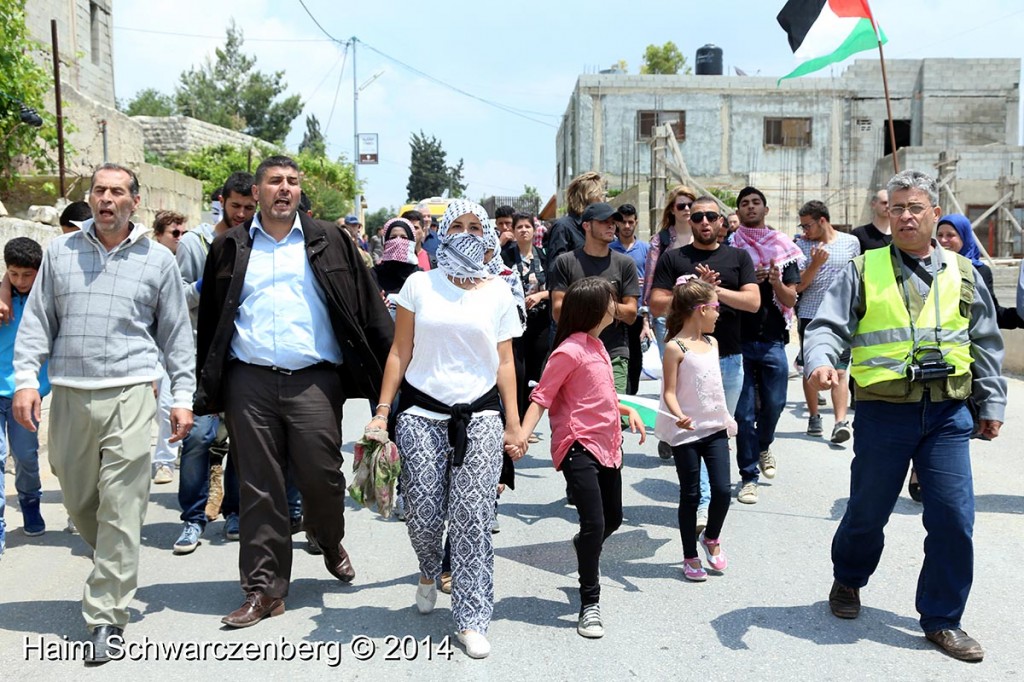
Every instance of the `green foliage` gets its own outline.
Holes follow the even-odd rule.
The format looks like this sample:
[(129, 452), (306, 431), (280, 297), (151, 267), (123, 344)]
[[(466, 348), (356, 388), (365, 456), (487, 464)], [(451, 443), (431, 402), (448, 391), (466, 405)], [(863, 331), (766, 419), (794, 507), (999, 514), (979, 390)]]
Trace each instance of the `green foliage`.
[(538, 191), (536, 187), (524, 185), (524, 190), (521, 196), (522, 198), (527, 200), (534, 201), (539, 205), (541, 201), (541, 198)]
[(326, 157), (326, 142), (323, 134), (321, 130), (319, 121), (315, 115), (306, 116), (306, 123), (307, 129), (301, 142), (298, 149), (300, 153), (307, 152), (317, 157)]
[[(51, 88), (52, 80), (48, 72), (32, 58), (33, 53), (45, 57), (47, 53), (41, 45), (29, 39), (24, 16), (25, 0), (0, 0), (0, 190), (7, 191), (18, 176), (18, 169), (34, 168), (38, 172), (52, 171), (56, 166), (56, 117), (44, 109), (44, 94)], [(42, 128), (36, 128), (20, 122), (20, 102), (36, 110), (43, 120)], [(66, 149), (66, 155), (71, 156), (72, 150)]]
[(216, 49), (216, 59), (181, 74), (179, 84), (174, 96), (178, 111), (182, 114), (251, 135), (275, 144), (281, 144), (288, 133), (292, 122), (300, 113), (303, 105), (299, 96), (295, 95), (276, 101), (286, 90), (283, 71), (266, 74), (254, 70), (257, 58), (244, 54), (241, 50), (244, 41), (242, 32), (232, 20), (226, 31), (225, 45)]
[(389, 219), (397, 215), (397, 210), (393, 207), (382, 207), (375, 211), (366, 213), (364, 218), (366, 233), (369, 235), (374, 235), (378, 229), (382, 227)]
[(437, 138), (432, 136), (428, 139), (422, 130), (418, 133), (413, 133), (410, 144), (412, 150), (410, 165), (410, 177), (407, 185), (408, 201), (416, 201), (443, 194), (446, 189), (450, 198), (462, 198), (467, 187), (463, 180), (464, 162), (461, 158), (456, 166), (450, 167), (446, 165), (446, 154)]
[(300, 152), (295, 158), (303, 172), (302, 187), (310, 198), (314, 217), (323, 220), (333, 221), (353, 211), (356, 192), (354, 166), (346, 162), (343, 155), (335, 162), (324, 156), (316, 156), (309, 152)]
[(647, 46), (643, 58), (644, 62), (640, 70), (640, 74), (677, 74), (681, 72), (688, 75), (693, 73), (686, 63), (686, 58), (682, 54), (677, 46), (670, 40), (660, 47), (652, 44)]
[(609, 198), (613, 198), (617, 196), (622, 193), (622, 189), (611, 189), (607, 190), (607, 197)]
[(737, 202), (737, 194), (725, 188), (708, 187), (707, 189), (709, 193), (717, 198), (731, 208), (735, 209)]
[(147, 88), (140, 91), (126, 104), (118, 103), (118, 108), (128, 116), (154, 116), (163, 117), (176, 115), (177, 110), (174, 98), (154, 88)]
[(263, 157), (276, 153), (271, 147), (259, 145), (252, 149), (225, 144), (206, 147), (181, 154), (174, 154), (165, 159), (159, 159), (159, 164), (201, 181), (203, 185), (203, 197), (209, 197), (213, 191), (220, 188), (231, 173), (238, 171), (254, 172)]

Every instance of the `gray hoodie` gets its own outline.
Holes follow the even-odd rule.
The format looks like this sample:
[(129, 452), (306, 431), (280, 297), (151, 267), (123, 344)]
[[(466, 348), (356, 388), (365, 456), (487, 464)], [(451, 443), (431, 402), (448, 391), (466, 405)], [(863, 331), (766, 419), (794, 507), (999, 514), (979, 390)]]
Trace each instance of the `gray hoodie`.
[(17, 335), (14, 362), (16, 389), (37, 388), (39, 367), (49, 358), (49, 374), (52, 385), (93, 390), (159, 380), (160, 350), (171, 382), (173, 406), (191, 409), (195, 385), (195, 351), (179, 269), (170, 251), (146, 236), (148, 228), (134, 223), (128, 238), (108, 252), (96, 236), (92, 219), (76, 232), (54, 239), (47, 247)]

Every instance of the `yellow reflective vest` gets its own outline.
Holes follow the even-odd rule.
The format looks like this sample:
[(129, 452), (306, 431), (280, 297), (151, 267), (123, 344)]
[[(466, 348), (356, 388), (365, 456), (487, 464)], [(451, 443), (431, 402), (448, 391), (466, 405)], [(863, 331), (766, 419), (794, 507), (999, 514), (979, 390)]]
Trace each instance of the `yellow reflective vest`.
[[(961, 308), (962, 283), (964, 266), (958, 261), (963, 257), (948, 251), (941, 252), (947, 263), (938, 273), (912, 327), (910, 313), (894, 269), (894, 247), (870, 250), (864, 254), (863, 285), (865, 311), (852, 342), (852, 361), (850, 371), (858, 386), (869, 387), (883, 382), (906, 381), (907, 368), (913, 361), (915, 335), (918, 348), (937, 348), (941, 353), (943, 360), (953, 366), (955, 372), (946, 380), (947, 389), (955, 386), (959, 389), (965, 382), (969, 389), (972, 358), (970, 351), (969, 319)], [(938, 294), (938, 312), (934, 301)]]

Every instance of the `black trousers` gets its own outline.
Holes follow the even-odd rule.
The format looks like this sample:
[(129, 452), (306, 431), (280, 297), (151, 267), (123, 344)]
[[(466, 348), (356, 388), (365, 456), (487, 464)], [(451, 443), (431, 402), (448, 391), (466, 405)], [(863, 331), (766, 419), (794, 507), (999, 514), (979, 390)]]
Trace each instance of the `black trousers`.
[(731, 496), (729, 473), (730, 460), (728, 432), (723, 430), (694, 442), (673, 446), (672, 450), (680, 486), (680, 498), (678, 510), (678, 521), (685, 558), (690, 559), (698, 556), (696, 526), (697, 511), (700, 497), (700, 463), (702, 458), (707, 467), (710, 486), (710, 499), (705, 537), (710, 540), (718, 539), (730, 506)]
[(638, 315), (634, 323), (627, 327), (627, 331), (629, 358), (627, 373), (627, 383), (626, 392), (630, 395), (637, 395), (639, 388), (639, 382), (642, 374), (643, 354), (641, 336), (643, 328), (643, 315)]
[(538, 383), (549, 351), (551, 319), (548, 307), (545, 305), (542, 310), (528, 313), (526, 329), (522, 336), (513, 340), (513, 348), (518, 363), (522, 362), (521, 367), (517, 365), (517, 393), (520, 418), (524, 415), (529, 406), (532, 389), (529, 385), (530, 380)]
[(574, 442), (562, 463), (562, 469), (569, 483), (580, 520), (580, 533), (576, 549), (578, 560), (581, 606), (598, 603), (600, 598), (599, 563), (603, 543), (622, 523), (621, 470), (602, 466), (580, 443)]
[(225, 390), (226, 415), (234, 464), (236, 459), (240, 488), (240, 535), (239, 568), (243, 592), (258, 591), (274, 598), (287, 596), (292, 564), (292, 546), (286, 489), (289, 477), (303, 496), (304, 528), (314, 533), (323, 548), (337, 547), (344, 535), (345, 478), (342, 472), (341, 433), (343, 394), (339, 374), (329, 366), (311, 368), (287, 375), (237, 362), (228, 368)]

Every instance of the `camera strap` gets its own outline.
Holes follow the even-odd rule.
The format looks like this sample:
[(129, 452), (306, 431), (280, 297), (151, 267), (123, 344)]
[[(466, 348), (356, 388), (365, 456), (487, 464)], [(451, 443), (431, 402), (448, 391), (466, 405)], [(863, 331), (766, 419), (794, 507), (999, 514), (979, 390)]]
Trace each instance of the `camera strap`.
[(900, 285), (909, 319), (913, 346), (911, 360), (919, 349), (917, 331), (911, 308), (907, 287), (912, 273), (922, 280), (930, 288), (930, 294), (925, 295), (925, 303), (928, 295), (933, 297), (935, 309), (935, 343), (941, 354), (941, 308), (939, 298), (939, 290), (936, 282), (939, 272), (939, 249), (934, 249), (929, 260), (929, 269), (925, 268), (921, 261), (892, 246), (899, 253), (901, 270)]

